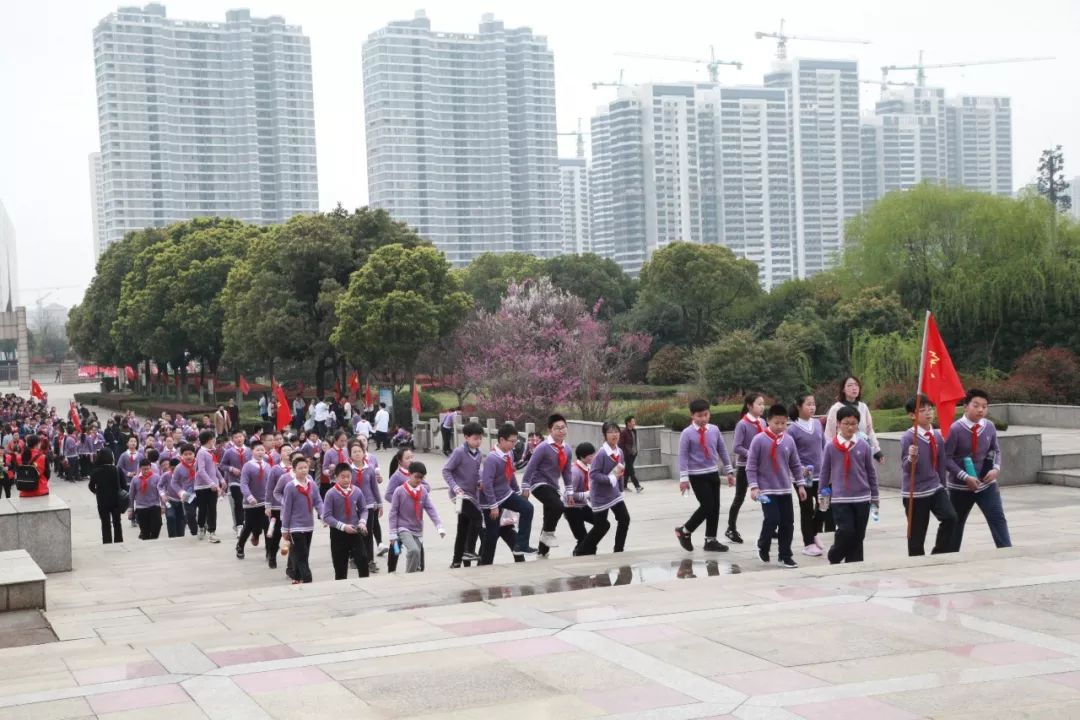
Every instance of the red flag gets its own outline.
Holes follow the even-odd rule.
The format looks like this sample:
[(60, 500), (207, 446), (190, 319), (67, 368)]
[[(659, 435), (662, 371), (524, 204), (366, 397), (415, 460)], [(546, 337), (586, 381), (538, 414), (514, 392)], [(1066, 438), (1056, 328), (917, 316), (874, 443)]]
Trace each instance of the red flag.
[(276, 417), (276, 426), (278, 431), (282, 431), (289, 426), (293, 418), (287, 396), (281, 386), (272, 382), (274, 396), (277, 404)]
[(37, 381), (32, 379), (31, 384), (31, 396), (43, 402), (45, 401), (45, 395), (43, 390)]
[(130, 382), (134, 382), (136, 378), (136, 374), (134, 370), (131, 365), (126, 365), (124, 369), (126, 379)]
[(342, 396), (341, 391), (341, 386), (340, 381), (336, 381), (334, 389), (336, 400), (340, 401)]
[(239, 375), (238, 387), (242, 395), (246, 396), (250, 391), (250, 387), (243, 375)]
[(82, 433), (82, 428), (80, 418), (75, 405), (74, 401), (71, 401), (69, 408), (69, 417), (77, 433)]
[(419, 417), (421, 410), (420, 395), (419, 397), (420, 386), (414, 379), (412, 394), (412, 401), (411, 406), (414, 413)]
[(956, 404), (965, 397), (965, 392), (947, 349), (932, 315), (928, 313), (926, 326), (925, 347), (922, 361), (923, 375), (921, 390), (936, 407), (942, 436), (947, 438), (955, 413)]
[(359, 392), (360, 386), (359, 377), (357, 371), (353, 371), (353, 372), (349, 379), (348, 384), (350, 391), (354, 394)]
[(364, 400), (365, 406), (374, 406), (374, 397), (369, 383), (365, 385)]

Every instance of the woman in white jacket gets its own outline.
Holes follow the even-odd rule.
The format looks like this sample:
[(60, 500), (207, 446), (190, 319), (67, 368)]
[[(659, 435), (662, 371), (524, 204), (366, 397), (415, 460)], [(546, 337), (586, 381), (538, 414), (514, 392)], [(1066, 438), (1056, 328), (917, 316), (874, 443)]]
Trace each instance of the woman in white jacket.
[(838, 410), (846, 405), (858, 411), (859, 415), (858, 433), (872, 448), (874, 458), (880, 463), (884, 461), (884, 457), (874, 431), (871, 413), (866, 403), (861, 400), (861, 382), (855, 376), (846, 376), (841, 384), (837, 402), (832, 405), (827, 415), (824, 433), (826, 443), (831, 443), (837, 434), (837, 425), (836, 418)]

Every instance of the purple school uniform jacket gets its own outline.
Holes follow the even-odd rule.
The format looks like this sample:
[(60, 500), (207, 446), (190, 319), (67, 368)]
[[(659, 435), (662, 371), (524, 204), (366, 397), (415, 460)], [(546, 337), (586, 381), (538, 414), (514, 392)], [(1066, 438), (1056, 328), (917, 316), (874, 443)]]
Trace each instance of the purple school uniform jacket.
[(481, 467), (484, 458), (478, 449), (474, 451), (463, 445), (454, 449), (449, 457), (442, 470), (442, 476), (448, 487), (451, 499), (455, 496), (458, 489), (463, 492), (465, 497), (476, 507), (480, 507), (481, 485), (480, 481)]
[(269, 481), (269, 475), (272, 468), (265, 460), (257, 462), (253, 459), (246, 463), (241, 471), (240, 482), (241, 493), (245, 507), (261, 507), (265, 506), (266, 487)]
[(524, 471), (521, 485), (524, 490), (529, 490), (536, 485), (547, 485), (558, 491), (571, 483), (572, 448), (566, 443), (562, 444), (563, 454), (563, 463), (561, 468), (559, 462), (558, 448), (552, 439), (548, 437), (536, 447)]
[[(844, 443), (839, 437), (826, 446), (823, 455), (820, 483), (821, 490), (831, 489), (833, 503), (853, 503), (870, 502), (877, 503), (879, 499), (877, 476), (873, 458), (873, 450), (865, 440), (856, 437), (850, 449), (846, 454), (837, 447), (836, 442)], [(845, 454), (849, 455), (849, 462), (845, 464)]]
[(301, 492), (301, 484), (295, 479), (284, 487), (281, 514), (281, 526), (283, 532), (313, 532), (315, 525), (314, 519), (315, 515), (321, 516), (323, 509), (323, 501), (316, 483), (309, 478), (306, 484), (307, 495)]
[(125, 451), (116, 461), (117, 468), (123, 472), (125, 477), (130, 479), (138, 474), (138, 468), (143, 456), (141, 452), (137, 451), (133, 454), (129, 451)]
[(749, 488), (758, 488), (760, 493), (767, 495), (790, 495), (793, 478), (796, 485), (805, 486), (803, 471), (795, 444), (789, 434), (785, 433), (774, 440), (770, 432), (766, 431), (755, 436), (749, 446), (746, 469)]
[(824, 428), (818, 420), (812, 418), (806, 426), (798, 419), (788, 425), (788, 433), (795, 443), (800, 462), (805, 467), (812, 468), (812, 477), (816, 481), (820, 474), (822, 457), (825, 443), (824, 436)]
[(251, 451), (243, 447), (238, 447), (231, 445), (224, 451), (219, 464), (219, 469), (221, 474), (228, 482), (230, 486), (240, 484), (240, 476), (244, 465), (251, 459), (252, 455)]
[(215, 463), (212, 451), (205, 447), (200, 447), (196, 455), (196, 467), (195, 490), (217, 488), (222, 486), (222, 482)]
[(70, 434), (64, 437), (62, 445), (62, 453), (65, 458), (74, 458), (78, 456), (78, 442), (76, 438)]
[(159, 477), (151, 472), (147, 480), (143, 480), (141, 475), (137, 475), (130, 483), (129, 492), (129, 508), (139, 509), (151, 507), (160, 507), (162, 502), (161, 494), (159, 488)]
[[(397, 488), (406, 483), (409, 478), (409, 474), (400, 467), (390, 478), (387, 483), (385, 497), (392, 498)], [(422, 479), (420, 484), (427, 488), (430, 493), (431, 490), (430, 485), (426, 479)]]
[(334, 482), (333, 475), (335, 466), (340, 463), (351, 464), (347, 450), (343, 448), (332, 447), (331, 449), (324, 453), (323, 457), (321, 470), (323, 477), (320, 482)]
[[(919, 498), (932, 496), (946, 485), (946, 474), (945, 443), (939, 432), (933, 429), (929, 434), (920, 428), (919, 432), (918, 457), (915, 463), (915, 478), (914, 497)], [(902, 479), (901, 489), (903, 497), (909, 497), (911, 490), (911, 462), (907, 454), (913, 442), (913, 429), (908, 429), (902, 437), (900, 446)], [(932, 436), (934, 444), (929, 443)]]
[(336, 482), (327, 492), (323, 502), (322, 520), (335, 529), (343, 531), (346, 526), (366, 526), (365, 498), (361, 490), (351, 484), (347, 492), (342, 492)]
[(624, 500), (620, 480), (614, 473), (616, 466), (621, 462), (625, 464), (625, 460), (619, 450), (610, 446), (605, 443), (595, 454), (589, 473), (589, 504), (594, 511), (604, 511)]
[(168, 502), (179, 502), (181, 499), (179, 495), (179, 489), (175, 489), (172, 483), (174, 472), (170, 470), (161, 474), (159, 478), (158, 485), (159, 494)]
[(587, 507), (589, 500), (589, 488), (587, 480), (590, 468), (579, 461), (575, 461), (571, 471), (571, 483), (566, 486), (566, 491), (564, 494), (564, 502), (569, 503), (569, 499), (572, 497), (574, 507)]
[[(979, 479), (979, 488), (975, 491), (980, 493), (996, 481), (987, 482), (983, 478), (990, 469), (1000, 469), (1000, 455), (996, 427), (984, 418), (976, 424), (972, 423), (964, 416), (952, 424), (946, 445), (945, 456), (948, 473), (948, 488), (952, 491), (971, 491), (964, 482), (968, 476), (964, 468), (964, 458), (971, 457)], [(972, 450), (973, 446), (972, 429), (977, 426), (977, 446), (973, 454)]]
[(700, 427), (692, 423), (680, 433), (678, 460), (680, 482), (687, 481), (691, 475), (703, 475), (723, 470), (725, 475), (733, 472), (728, 452), (720, 430), (714, 424), (707, 424), (704, 429), (704, 447), (702, 447)]
[(280, 510), (282, 505), (285, 486), (294, 480), (291, 470), (287, 469), (282, 466), (278, 466), (275, 470), (281, 470), (271, 477), (277, 478), (273, 481), (272, 489), (268, 488), (268, 496), (271, 508)]
[(381, 507), (383, 503), (383, 497), (379, 485), (376, 473), (375, 466), (365, 465), (364, 469), (359, 469), (355, 465), (351, 465), (353, 472), (353, 476), (352, 481), (354, 485), (361, 488), (365, 498), (366, 508), (370, 509), (373, 508)]
[(396, 540), (400, 531), (408, 531), (416, 535), (422, 535), (423, 524), (422, 513), (426, 512), (436, 528), (441, 529), (442, 525), (437, 511), (430, 498), (429, 492), (424, 486), (420, 484), (421, 502), (421, 513), (419, 517), (416, 511), (415, 503), (408, 491), (404, 486), (398, 488), (390, 500), (389, 524), (389, 540)]
[(197, 473), (196, 464), (194, 461), (189, 469), (183, 462), (175, 468), (172, 474), (171, 483), (177, 489), (189, 494), (194, 493), (195, 487), (195, 478)]
[(748, 461), (749, 449), (750, 444), (757, 435), (763, 433), (767, 425), (762, 418), (751, 419), (747, 414), (736, 425), (734, 432), (734, 446), (733, 451), (736, 457), (736, 467), (745, 467)]
[(512, 455), (504, 454), (496, 447), (485, 459), (480, 472), (482, 491), (480, 499), (482, 509), (489, 509), (497, 507), (507, 500), (511, 494), (519, 491), (516, 475), (511, 471), (509, 478), (506, 471), (508, 458), (512, 469)]

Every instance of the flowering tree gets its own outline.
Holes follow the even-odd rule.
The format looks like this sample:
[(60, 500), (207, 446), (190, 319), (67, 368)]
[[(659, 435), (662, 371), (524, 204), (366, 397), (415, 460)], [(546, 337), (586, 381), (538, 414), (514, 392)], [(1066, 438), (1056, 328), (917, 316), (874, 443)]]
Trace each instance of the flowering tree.
[(461, 351), (460, 373), (479, 396), (478, 409), (499, 418), (512, 421), (541, 420), (558, 406), (573, 405), (586, 419), (599, 419), (607, 412), (611, 385), (623, 377), (630, 363), (648, 348), (649, 337), (633, 334), (623, 335), (614, 346), (609, 341), (609, 328), (597, 316), (598, 306), (589, 312), (580, 299), (555, 288), (546, 277), (519, 285), (512, 284), (495, 312), (480, 310), (457, 330), (455, 342)]

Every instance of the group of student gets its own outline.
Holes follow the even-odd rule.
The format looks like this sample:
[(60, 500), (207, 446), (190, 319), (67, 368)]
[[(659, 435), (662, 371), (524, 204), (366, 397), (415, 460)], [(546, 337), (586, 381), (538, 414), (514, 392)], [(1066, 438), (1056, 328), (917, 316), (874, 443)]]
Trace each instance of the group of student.
[[(744, 542), (735, 524), (747, 491), (763, 512), (755, 552), (762, 563), (770, 563), (773, 539), (778, 541), (777, 560), (781, 567), (799, 567), (793, 556), (794, 514), (793, 491), (798, 497), (804, 555), (825, 555), (831, 564), (863, 561), (866, 530), (871, 518), (876, 522), (880, 512), (877, 465), (887, 461), (879, 447), (857, 377), (847, 377), (842, 384), (838, 401), (830, 410), (824, 425), (817, 419), (814, 395), (800, 395), (790, 408), (778, 403), (766, 408), (763, 394), (747, 395), (734, 435), (734, 467), (718, 427), (710, 423), (709, 405), (704, 399), (690, 402), (691, 423), (680, 435), (679, 452), (680, 490), (694, 493), (699, 506), (685, 523), (674, 529), (681, 548), (692, 551), (692, 533), (705, 522), (704, 551), (725, 551), (729, 548), (718, 540), (721, 472), (737, 491), (730, 508), (725, 536), (733, 543)], [(996, 480), (1000, 470), (1000, 454), (995, 426), (986, 418), (989, 401), (986, 392), (972, 388), (964, 399), (962, 416), (950, 424), (947, 441), (933, 426), (935, 408), (924, 395), (911, 398), (905, 405), (913, 426), (902, 435), (900, 446), (901, 493), (904, 512), (910, 515), (909, 556), (923, 555), (931, 514), (939, 523), (932, 554), (959, 551), (969, 513), (976, 504), (984, 515), (996, 547), (1011, 547), (1008, 526)], [(826, 551), (823, 533), (835, 529), (834, 543)]]

